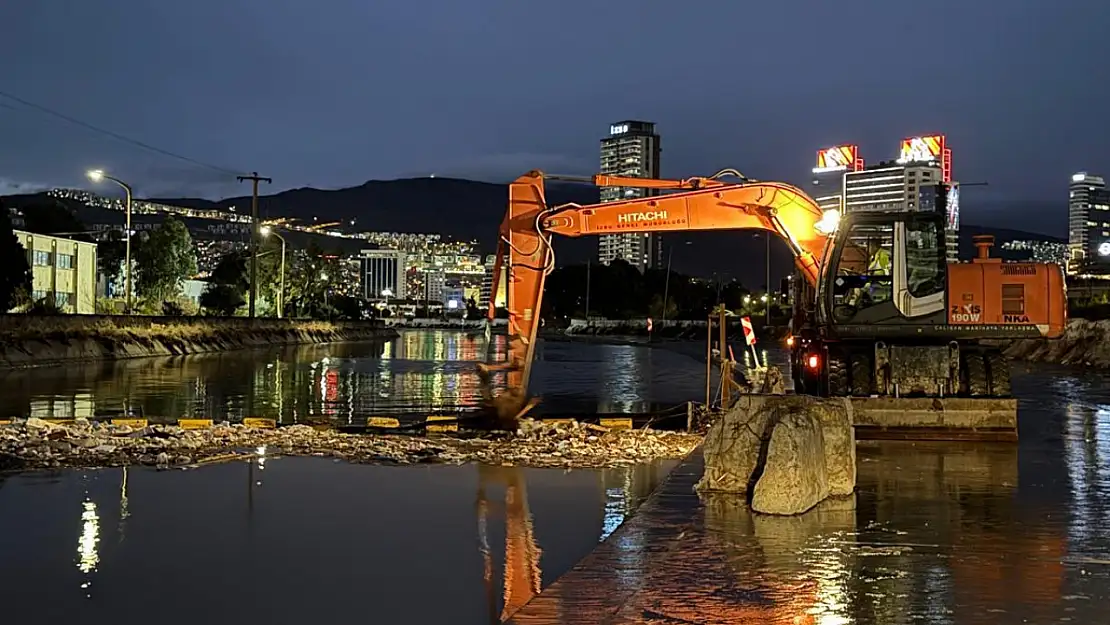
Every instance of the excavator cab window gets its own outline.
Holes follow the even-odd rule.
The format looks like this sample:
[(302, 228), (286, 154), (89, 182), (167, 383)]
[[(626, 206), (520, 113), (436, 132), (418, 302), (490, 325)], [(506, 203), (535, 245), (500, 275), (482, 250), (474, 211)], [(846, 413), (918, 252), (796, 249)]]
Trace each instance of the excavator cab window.
[(854, 223), (840, 240), (841, 249), (831, 287), (833, 319), (838, 323), (848, 323), (860, 316), (870, 310), (891, 302), (893, 297), (894, 230), (892, 224)]
[(906, 221), (906, 274), (907, 286), (911, 296), (915, 298), (922, 298), (945, 291), (947, 265), (945, 233), (937, 219), (913, 218)]

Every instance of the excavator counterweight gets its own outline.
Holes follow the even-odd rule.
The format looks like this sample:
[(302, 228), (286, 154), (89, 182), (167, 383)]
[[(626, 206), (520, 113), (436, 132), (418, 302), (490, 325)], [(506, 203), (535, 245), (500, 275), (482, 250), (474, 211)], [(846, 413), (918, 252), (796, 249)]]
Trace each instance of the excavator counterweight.
[(590, 205), (551, 206), (546, 203), (543, 172), (532, 171), (511, 183), (508, 211), (501, 225), (493, 288), (496, 293), (503, 257), (508, 259), (507, 305), (512, 346), (510, 360), (522, 364), (509, 372), (509, 386), (518, 392), (527, 388), (539, 323), (545, 278), (555, 267), (552, 238), (610, 234), (718, 230), (762, 230), (780, 237), (795, 255), (796, 273), (791, 348), (791, 372), (796, 393), (853, 398), (858, 426), (906, 438), (905, 429), (957, 430), (959, 439), (976, 430), (990, 431), (992, 438), (1016, 436), (1016, 404), (1010, 392), (1008, 366), (1000, 351), (985, 344), (984, 340), (1060, 336), (1066, 322), (1066, 296), (1060, 266), (1041, 263), (1004, 263), (989, 256), (990, 237), (978, 239), (979, 257), (969, 263), (948, 263), (944, 215), (928, 211), (866, 211), (844, 215), (835, 210), (824, 211), (799, 188), (781, 182), (726, 181), (719, 175), (681, 180), (662, 180), (600, 176), (582, 180), (600, 186), (638, 187), (668, 191), (662, 195)]

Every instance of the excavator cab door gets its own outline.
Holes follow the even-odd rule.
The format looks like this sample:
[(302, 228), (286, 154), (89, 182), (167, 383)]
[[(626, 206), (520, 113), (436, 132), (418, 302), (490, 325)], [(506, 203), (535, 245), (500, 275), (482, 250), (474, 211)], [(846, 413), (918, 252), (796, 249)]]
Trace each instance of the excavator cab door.
[(868, 326), (931, 322), (934, 315), (944, 315), (947, 282), (945, 235), (942, 223), (937, 216), (929, 213), (863, 213), (850, 216), (842, 225), (828, 259), (824, 290), (829, 320), (836, 326), (853, 326), (869, 333)]

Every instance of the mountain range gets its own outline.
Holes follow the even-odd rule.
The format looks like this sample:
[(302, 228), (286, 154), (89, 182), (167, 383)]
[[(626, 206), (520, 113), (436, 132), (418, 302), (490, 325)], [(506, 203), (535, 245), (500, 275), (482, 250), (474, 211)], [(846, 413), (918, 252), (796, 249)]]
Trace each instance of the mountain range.
[[(372, 180), (358, 186), (333, 190), (300, 188), (259, 197), (260, 218), (292, 217), (305, 224), (341, 221), (346, 230), (400, 232), (439, 233), (454, 240), (476, 240), (485, 254), (495, 251), (498, 227), (505, 212), (509, 185), (451, 178), (427, 177), (382, 181)], [(766, 244), (756, 232), (681, 232), (664, 236), (664, 261), (670, 260), (674, 270), (693, 275), (735, 277), (752, 286), (765, 284)], [(972, 256), (971, 236), (985, 232), (995, 234), (998, 244), (1015, 239), (1060, 240), (1053, 236), (1036, 233), (1038, 224), (1057, 207), (1033, 203), (998, 205), (964, 203), (964, 219), (971, 215), (988, 225), (961, 225), (961, 257)], [(591, 204), (599, 200), (598, 188), (586, 185), (547, 183), (547, 198), (550, 204), (576, 203)], [(596, 256), (597, 242), (591, 237), (559, 239), (555, 246), (558, 264), (580, 263)], [(198, 198), (149, 198), (153, 202), (202, 209), (250, 211), (251, 196), (240, 196), (217, 201)], [(777, 242), (771, 245), (773, 285), (792, 265), (787, 246)], [(989, 227), (1002, 222), (1009, 228)], [(1035, 229), (1031, 233), (1020, 228)]]
[[(295, 217), (304, 223), (340, 221), (356, 230), (411, 232), (437, 232), (456, 239), (478, 241), (485, 253), (492, 253), (496, 246), (498, 226), (505, 212), (509, 185), (450, 178), (430, 177), (382, 181), (372, 180), (355, 187), (332, 190), (309, 188), (294, 189), (259, 197), (259, 213), (262, 218)], [(702, 276), (721, 275), (738, 278), (751, 285), (765, 283), (766, 246), (755, 233), (718, 232), (664, 234), (664, 257), (671, 259), (674, 270)], [(964, 215), (982, 216), (988, 225), (961, 225), (961, 256), (968, 257), (973, 253), (971, 238), (974, 234), (993, 233), (999, 244), (1016, 239), (1061, 240), (1055, 236), (1015, 229), (1025, 227), (1036, 228), (1057, 207), (1038, 203), (965, 204)], [(556, 205), (571, 202), (590, 205), (600, 200), (597, 187), (550, 182), (546, 186), (548, 203)], [(250, 211), (251, 196), (239, 196), (217, 202), (195, 198), (153, 198), (149, 201), (197, 208), (234, 210), (241, 213)], [(596, 254), (596, 242), (590, 237), (556, 241), (557, 263), (585, 262)], [(773, 283), (788, 271), (792, 261), (786, 246), (775, 242), (772, 246)], [(989, 227), (994, 223), (1006, 223), (1010, 228)], [(1066, 206), (1062, 226), (1066, 225)]]

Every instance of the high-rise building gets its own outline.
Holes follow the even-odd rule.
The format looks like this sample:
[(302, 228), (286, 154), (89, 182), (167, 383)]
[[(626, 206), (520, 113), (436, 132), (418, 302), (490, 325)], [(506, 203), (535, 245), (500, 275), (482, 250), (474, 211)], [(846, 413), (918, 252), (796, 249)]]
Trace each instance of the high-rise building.
[[(600, 173), (607, 175), (642, 178), (660, 178), (660, 139), (652, 122), (628, 120), (609, 125), (609, 136), (601, 140)], [(646, 233), (629, 233), (625, 234), (600, 235), (599, 240), (599, 261), (606, 265), (618, 258), (624, 259), (642, 272), (646, 269), (656, 267), (662, 258), (662, 242), (660, 236)], [(606, 187), (601, 189), (601, 201), (606, 202), (646, 197), (655, 194), (655, 190), (635, 188)]]
[(404, 299), (407, 295), (406, 278), (406, 253), (398, 250), (380, 249), (362, 250), (359, 255), (361, 291), (363, 298), (369, 300)]
[(433, 302), (442, 303), (444, 296), (444, 292), (447, 282), (445, 272), (441, 270), (425, 271), (424, 294), (423, 299), (429, 302)]
[[(902, 165), (890, 161), (844, 174), (842, 202), (846, 213), (861, 211), (935, 210), (937, 201), (935, 195), (938, 184), (944, 182), (940, 165), (933, 163), (909, 163)], [(952, 213), (957, 216), (953, 221), (951, 214), (948, 222), (949, 226), (946, 230), (946, 250), (949, 263), (958, 260), (958, 213)], [(953, 211), (958, 210), (958, 205), (948, 207)]]
[(1107, 190), (1104, 178), (1084, 172), (1079, 172), (1072, 175), (1069, 187), (1069, 233), (1068, 242), (1069, 252), (1068, 273), (1073, 274), (1083, 273), (1090, 269), (1088, 265), (1110, 255), (1110, 245), (1102, 246), (1110, 241), (1110, 213), (1101, 212), (1108, 209), (1106, 198)]
[(842, 145), (824, 149), (818, 151), (816, 165), (812, 171), (813, 176), (812, 180), (814, 188), (813, 198), (822, 210), (840, 209), (842, 205), (843, 193), (843, 182), (845, 173), (852, 171), (858, 171), (864, 168), (864, 161), (859, 156), (858, 145)]

